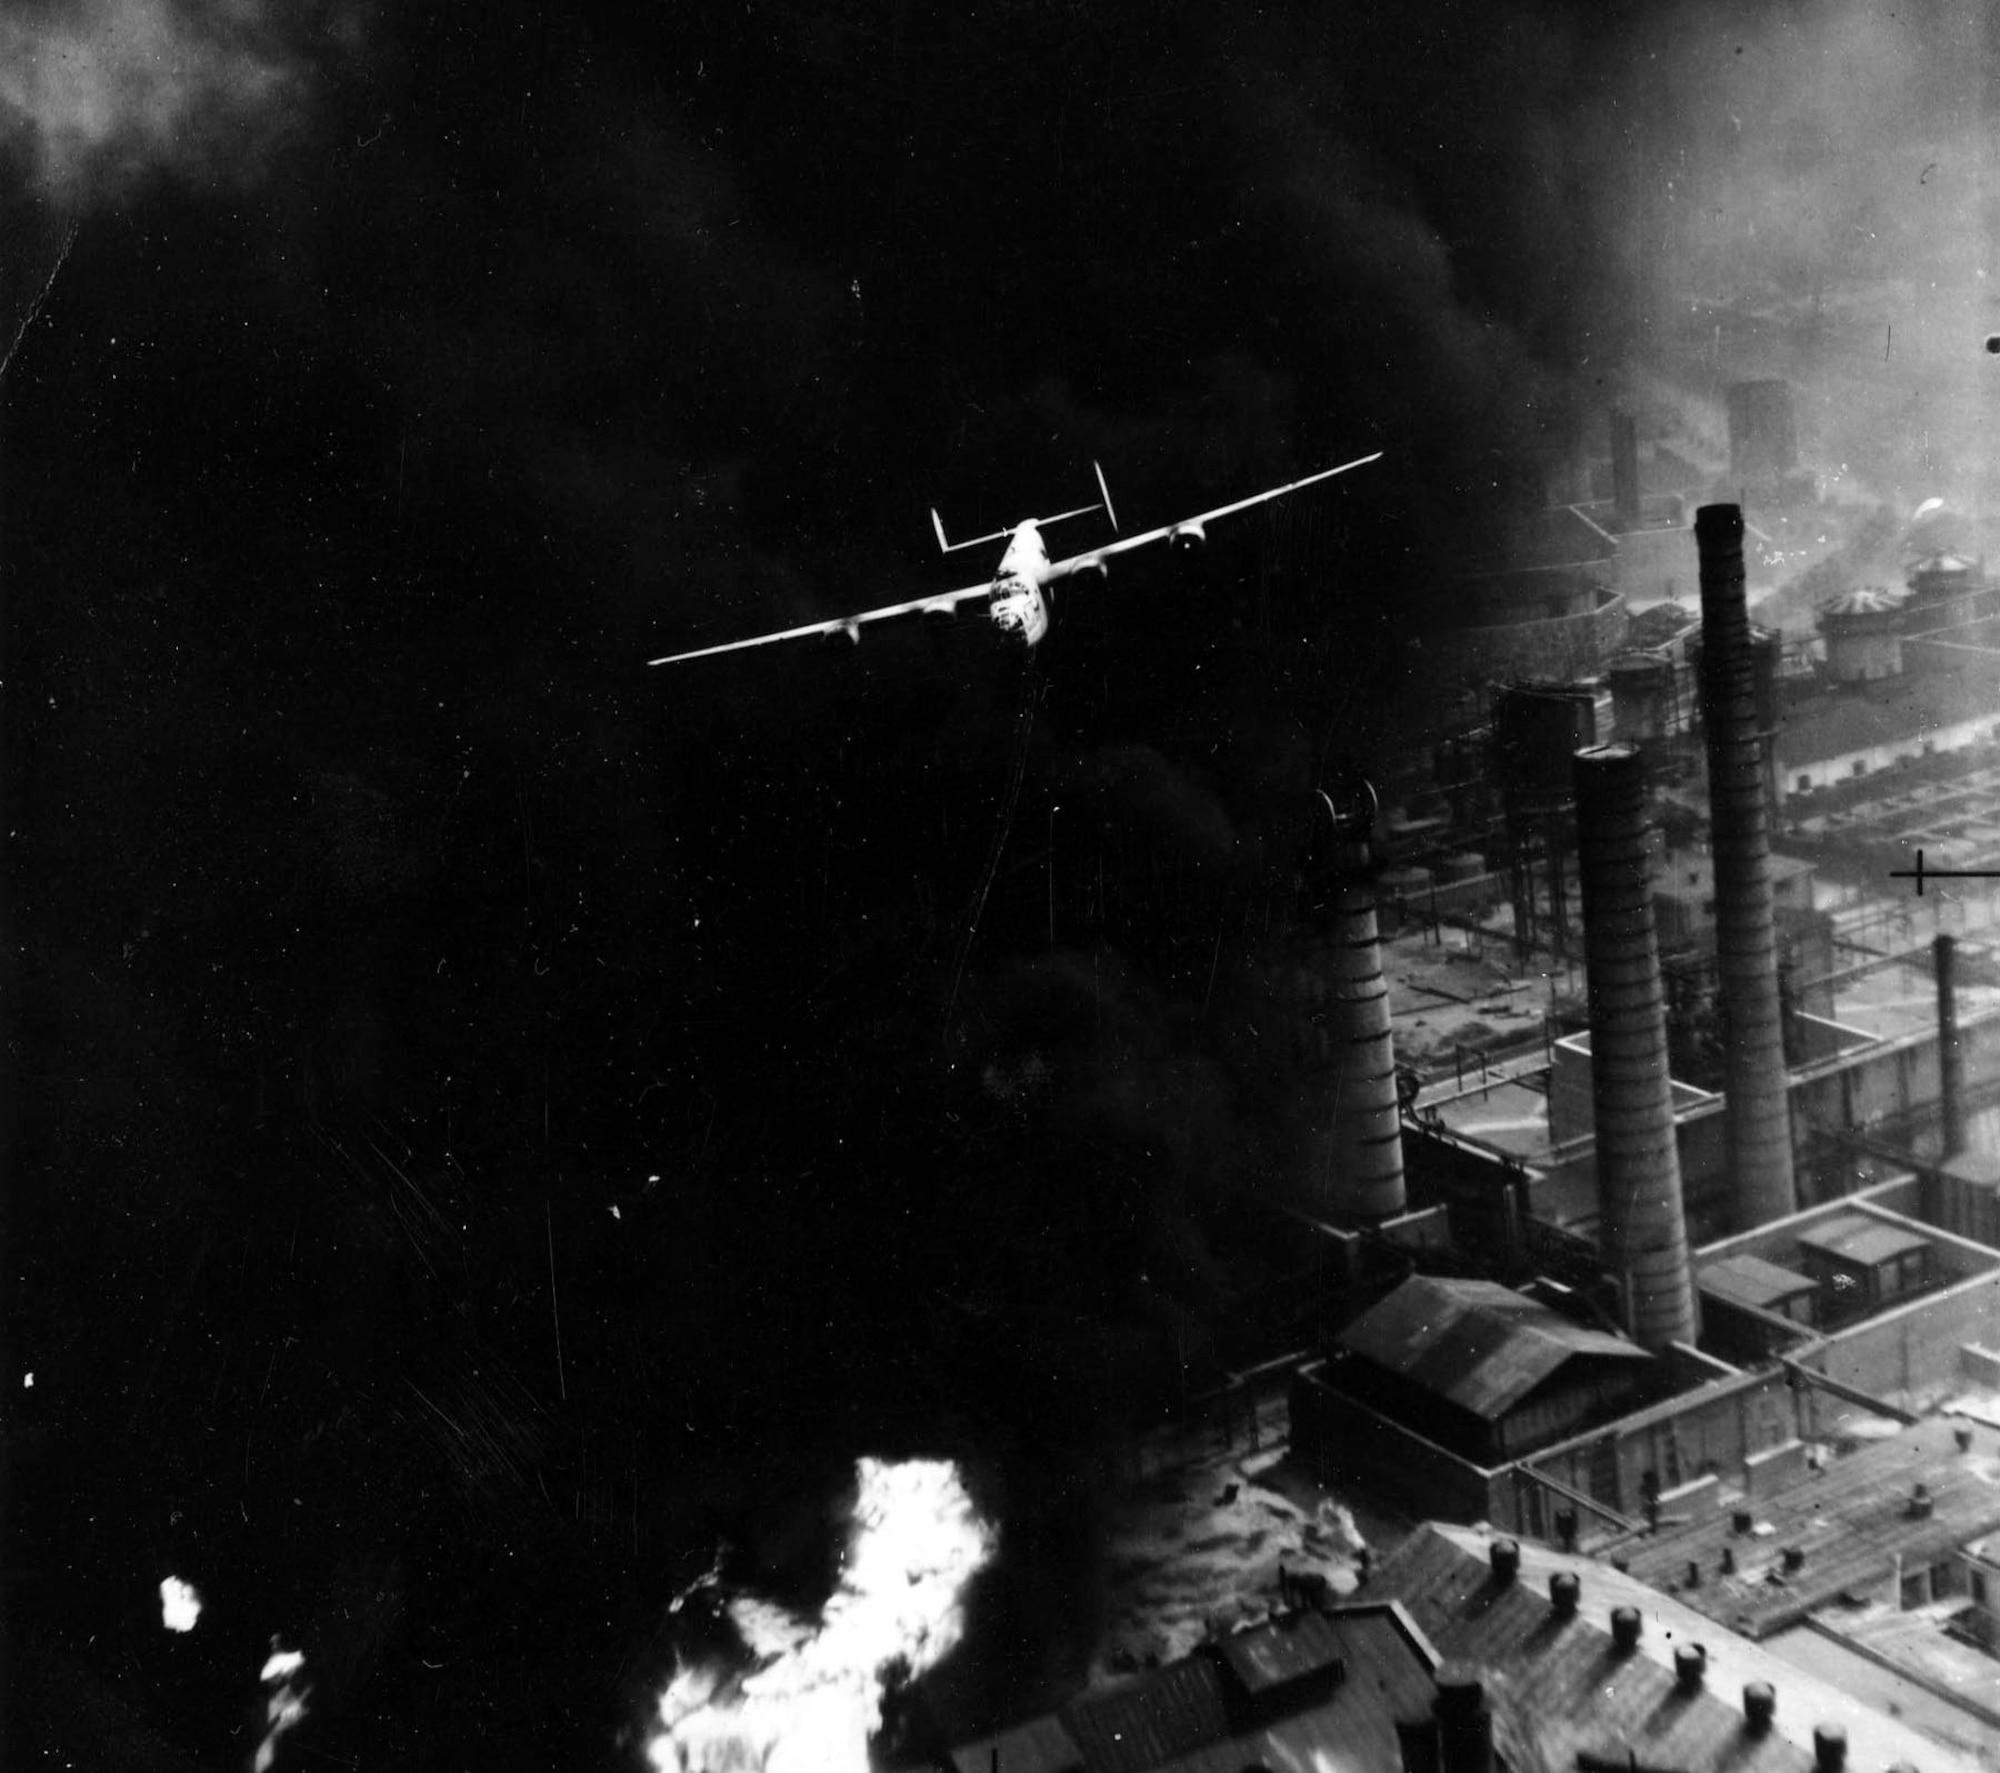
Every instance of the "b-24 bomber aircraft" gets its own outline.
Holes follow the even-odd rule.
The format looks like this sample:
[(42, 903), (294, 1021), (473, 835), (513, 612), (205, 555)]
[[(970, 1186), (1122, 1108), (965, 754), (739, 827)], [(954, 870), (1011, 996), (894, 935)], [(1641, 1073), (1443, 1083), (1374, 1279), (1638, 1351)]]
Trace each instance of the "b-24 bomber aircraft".
[(930, 512), (941, 549), (947, 554), (1004, 540), (1006, 545), (992, 578), (958, 590), (920, 597), (853, 614), (653, 659), (649, 665), (666, 665), (787, 640), (839, 632), (858, 642), (862, 625), (907, 614), (955, 614), (961, 604), (983, 597), (990, 617), (1004, 632), (1017, 633), (1032, 648), (1048, 632), (1050, 591), (1058, 580), (1081, 575), (1107, 576), (1111, 558), (1162, 541), (1176, 548), (1199, 547), (1206, 539), (1206, 525), (1381, 459), (1380, 451), (1204, 512), (1052, 562), (1041, 533), (1049, 525), (1102, 510), (1116, 531), (1117, 521), (1102, 471), (1094, 462), (1101, 501), (952, 544), (935, 509)]

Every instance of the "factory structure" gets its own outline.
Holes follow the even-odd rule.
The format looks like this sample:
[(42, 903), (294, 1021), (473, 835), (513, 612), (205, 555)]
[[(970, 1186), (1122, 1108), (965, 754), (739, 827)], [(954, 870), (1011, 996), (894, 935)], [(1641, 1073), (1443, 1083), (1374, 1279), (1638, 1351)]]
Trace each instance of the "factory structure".
[[(1736, 501), (1689, 506), (1686, 463), (1642, 474), (1633, 420), (1613, 414), (1609, 486), (1549, 511), (1525, 558), (1476, 577), (1478, 622), (1425, 647), (1447, 697), (1454, 664), (1486, 671), (1478, 718), (1440, 736), (1417, 764), (1319, 798), (1304, 862), (1296, 961), (1272, 1011), (1295, 1017), (1296, 1160), (1271, 1181), (1272, 1254), (1245, 1314), (1259, 1329), (1208, 1401), (1222, 1412), (1275, 1370), (1287, 1387), (1289, 1459), (1334, 1493), (1382, 1496), (1423, 1526), (1347, 1588), (1287, 1591), (1261, 1623), (943, 1759), (953, 1769), (1380, 1767), (1386, 1773), (1491, 1773), (1496, 1766), (1845, 1768), (1993, 1766), (2000, 1755), (2000, 934), (2000, 882), (1911, 881), (1919, 848), (1932, 871), (2000, 868), (2000, 588), (1969, 555), (1918, 556), (1898, 591), (1855, 585), (1824, 600), (1807, 637), (1752, 623), (1744, 551), (1767, 545)], [(1730, 481), (1781, 511), (1813, 500), (1782, 382), (1729, 390)]]

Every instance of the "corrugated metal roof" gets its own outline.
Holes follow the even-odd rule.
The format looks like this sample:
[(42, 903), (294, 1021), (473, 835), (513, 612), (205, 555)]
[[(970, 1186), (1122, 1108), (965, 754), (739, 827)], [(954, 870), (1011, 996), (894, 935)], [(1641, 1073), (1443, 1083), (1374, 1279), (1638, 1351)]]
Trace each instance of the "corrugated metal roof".
[(1810, 1277), (1752, 1254), (1739, 1254), (1708, 1263), (1697, 1270), (1698, 1287), (1723, 1299), (1764, 1309), (1817, 1290), (1818, 1283)]
[(1368, 1591), (1396, 1595), (1443, 1654), (1480, 1667), (1494, 1708), (1497, 1745), (1511, 1741), (1546, 1767), (1574, 1768), (1578, 1752), (1636, 1756), (1641, 1765), (1704, 1773), (1803, 1773), (1813, 1765), (1812, 1756), (1776, 1733), (1759, 1738), (1746, 1733), (1740, 1708), (1704, 1688), (1685, 1693), (1670, 1670), (1643, 1654), (1617, 1655), (1608, 1633), (1582, 1612), (1566, 1620), (1555, 1617), (1545, 1592), (1524, 1582), (1496, 1585), (1485, 1562), (1426, 1525), (1383, 1561)]
[(1545, 1305), (1493, 1282), (1414, 1276), (1356, 1319), (1337, 1338), (1342, 1347), (1480, 1416), (1495, 1419), (1573, 1357), (1592, 1356), (1642, 1360), (1652, 1358), (1630, 1341), (1574, 1323)]
[(1876, 587), (1866, 587), (1845, 593), (1822, 604), (1819, 611), (1822, 617), (1844, 618), (1853, 617), (1877, 617), (1901, 613), (1904, 597)]
[(1037, 1718), (953, 1750), (951, 1760), (955, 1773), (989, 1773), (996, 1764), (1006, 1773), (1075, 1773), (1084, 1768), (1083, 1755), (1055, 1715)]
[[(1387, 1603), (1371, 1602), (1324, 1613), (1309, 1611), (1235, 1635), (1224, 1643), (1111, 1688), (1080, 1695), (1056, 1714), (959, 1748), (950, 1757), (956, 1773), (990, 1773), (995, 1747), (1004, 1773), (1056, 1773), (1067, 1766), (1089, 1773), (1237, 1773), (1260, 1761), (1273, 1768), (1322, 1767), (1349, 1773), (1401, 1773), (1394, 1718), (1428, 1711), (1434, 1695), (1429, 1648)], [(1345, 1663), (1345, 1676), (1329, 1699), (1259, 1729), (1232, 1736), (1224, 1703), (1233, 1671), (1247, 1665), (1263, 1692), (1336, 1658)]]
[[(1821, 1470), (1754, 1504), (1756, 1514), (1775, 1530), (1767, 1536), (1739, 1537), (1726, 1514), (1627, 1541), (1617, 1548), (1635, 1577), (1662, 1587), (1679, 1583), (1693, 1560), (1703, 1573), (1700, 1587), (1678, 1591), (1683, 1603), (1753, 1638), (1763, 1638), (1837, 1599), (1843, 1591), (1876, 1583), (1892, 1570), (1899, 1555), (1912, 1564), (1926, 1562), (2000, 1527), (2000, 1434), (1985, 1426), (1932, 1418), (1831, 1461)], [(1918, 1481), (1928, 1486), (1933, 1503), (1928, 1518), (1911, 1518), (1907, 1504)], [(1803, 1549), (1806, 1561), (1794, 1572), (1781, 1569), (1785, 1546)], [(1961, 1453), (1953, 1428), (1973, 1428), (1972, 1448)], [(1721, 1574), (1721, 1553), (1728, 1546), (1739, 1568), (1733, 1575)]]
[(1341, 1642), (1325, 1615), (1315, 1610), (1305, 1610), (1226, 1637), (1216, 1648), (1245, 1693), (1257, 1698), (1330, 1668), (1341, 1658)]
[(1858, 1214), (1842, 1214), (1798, 1234), (1797, 1243), (1864, 1266), (1873, 1266), (1906, 1253), (1928, 1247), (1929, 1240), (1920, 1234)]
[(1908, 570), (1911, 575), (1944, 573), (1967, 574), (1977, 571), (1978, 562), (1963, 556), (1947, 552), (1930, 555), (1914, 563)]
[[(1687, 1604), (1603, 1563), (1526, 1540), (1519, 1540), (1522, 1582), (1534, 1592), (1546, 1595), (1550, 1576), (1562, 1570), (1580, 1578), (1582, 1612), (1602, 1627), (1615, 1606), (1633, 1606), (1644, 1621), (1638, 1653), (1671, 1671), (1675, 1646), (1699, 1641), (1708, 1653), (1706, 1687), (1725, 1703), (1738, 1704), (1745, 1684), (1760, 1680), (1774, 1685), (1778, 1698), (1775, 1729), (1803, 1751), (1810, 1752), (1816, 1725), (1838, 1723), (1848, 1733), (1850, 1768), (1880, 1770), (1905, 1761), (1932, 1773), (1989, 1773), (1966, 1748), (1948, 1748), (1904, 1722), (1878, 1710), (1855, 1693), (1693, 1611)], [(1474, 1562), (1487, 1563), (1492, 1532), (1433, 1522), (1428, 1530), (1449, 1540)]]
[(1402, 1773), (1394, 1721), (1398, 1716), (1428, 1713), (1435, 1691), (1427, 1665), (1385, 1609), (1334, 1615), (1329, 1624), (1348, 1667), (1347, 1677), (1328, 1702), (1268, 1726), (1205, 1747), (1154, 1769), (1151, 1773), (1238, 1773), (1259, 1763), (1272, 1769), (1336, 1769), (1343, 1773)]
[(1143, 1773), (1196, 1748), (1224, 1740), (1229, 1734), (1221, 1667), (1208, 1656), (1198, 1654), (1167, 1665), (1120, 1686), (1079, 1695), (1060, 1710), (1064, 1725), (1081, 1750), (1089, 1773)]

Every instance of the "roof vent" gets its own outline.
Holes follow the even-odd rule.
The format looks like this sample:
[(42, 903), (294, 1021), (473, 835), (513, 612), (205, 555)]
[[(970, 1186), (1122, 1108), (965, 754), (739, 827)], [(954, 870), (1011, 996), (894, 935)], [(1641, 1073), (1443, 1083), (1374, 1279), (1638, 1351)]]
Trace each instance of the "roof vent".
[(1847, 1752), (1847, 1734), (1844, 1726), (1835, 1722), (1816, 1725), (1814, 1732), (1814, 1752), (1816, 1765), (1820, 1773), (1841, 1773), (1845, 1765)]
[(1577, 1612), (1580, 1600), (1580, 1579), (1575, 1573), (1560, 1571), (1550, 1575), (1549, 1588), (1552, 1610), (1560, 1618), (1572, 1618)]
[(1920, 1482), (1915, 1485), (1908, 1506), (1908, 1517), (1914, 1519), (1930, 1519), (1934, 1512), (1935, 1500), (1927, 1485)]
[(1493, 1541), (1490, 1550), (1490, 1562), (1492, 1575), (1496, 1584), (1504, 1586), (1513, 1582), (1519, 1573), (1521, 1552), (1518, 1542), (1510, 1537)]
[(1753, 1734), (1762, 1735), (1771, 1729), (1774, 1721), (1776, 1698), (1775, 1691), (1770, 1683), (1762, 1681), (1747, 1683), (1743, 1690), (1743, 1705), (1746, 1728)]
[(1638, 1609), (1622, 1605), (1611, 1612), (1610, 1621), (1614, 1648), (1620, 1655), (1628, 1655), (1636, 1649), (1641, 1633), (1642, 1619)]
[(1689, 1644), (1676, 1648), (1674, 1660), (1677, 1682), (1683, 1692), (1692, 1693), (1701, 1688), (1706, 1668), (1706, 1649), (1700, 1644)]

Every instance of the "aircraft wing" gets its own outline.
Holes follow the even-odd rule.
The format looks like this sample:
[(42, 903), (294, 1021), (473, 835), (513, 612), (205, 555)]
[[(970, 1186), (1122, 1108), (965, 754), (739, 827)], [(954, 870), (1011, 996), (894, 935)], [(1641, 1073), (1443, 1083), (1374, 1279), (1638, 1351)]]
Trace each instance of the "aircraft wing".
[(1091, 568), (1106, 559), (1168, 538), (1176, 532), (1198, 527), (1283, 496), (1380, 459), (1383, 452), (1377, 452), (1191, 517), (1112, 542), (1051, 564), (1046, 576), (1049, 580), (1064, 577), (1080, 569)]
[(991, 594), (991, 581), (953, 591), (906, 601), (854, 614), (650, 660), (649, 665), (658, 666), (815, 635), (844, 632), (858, 642), (860, 625), (914, 613), (954, 613), (961, 602)]

